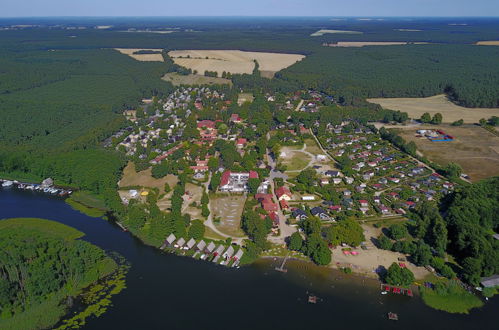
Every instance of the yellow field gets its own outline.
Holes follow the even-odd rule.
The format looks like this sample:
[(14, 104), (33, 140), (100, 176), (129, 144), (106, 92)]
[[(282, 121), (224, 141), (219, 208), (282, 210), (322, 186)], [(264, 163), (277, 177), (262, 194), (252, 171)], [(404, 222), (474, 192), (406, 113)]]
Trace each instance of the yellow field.
[(328, 44), (329, 47), (354, 47), (375, 46), (383, 46), (398, 45), (419, 44), (426, 44), (428, 43), (420, 42), (411, 43), (407, 42), (336, 42), (338, 43)]
[(118, 51), (121, 53), (129, 56), (139, 61), (156, 61), (163, 62), (164, 60), (162, 54), (133, 54), (134, 52), (142, 50), (158, 51), (162, 51), (162, 49), (140, 49), (142, 48), (135, 49), (129, 48), (131, 49), (116, 48), (114, 49)]
[(177, 177), (170, 175), (165, 176), (164, 178), (158, 179), (153, 178), (151, 174), (151, 168), (140, 172), (135, 172), (135, 165), (130, 161), (123, 171), (123, 176), (117, 185), (120, 187), (127, 187), (138, 186), (152, 188), (158, 188), (160, 193), (164, 192), (165, 183), (169, 184), (170, 188), (174, 187), (178, 181)]
[(484, 45), (495, 46), (499, 46), (499, 40), (494, 40), (496, 41), (480, 41), (475, 44), (479, 45)]
[(363, 34), (363, 32), (357, 31), (339, 30), (334, 30), (322, 29), (320, 30), (315, 32), (310, 35), (310, 36), (314, 37), (318, 36), (322, 36), (325, 34)]
[(367, 99), (368, 102), (380, 104), (384, 109), (399, 110), (408, 113), (410, 118), (418, 119), (426, 112), (430, 113), (430, 115), (434, 115), (436, 113), (442, 113), (444, 123), (450, 123), (460, 119), (463, 119), (465, 123), (476, 123), (482, 118), (488, 119), (490, 117), (499, 115), (499, 108), (467, 108), (459, 106), (449, 101), (445, 95), (437, 95), (432, 97), (422, 98), (379, 98)]
[(272, 74), (285, 68), (303, 59), (305, 55), (275, 53), (253, 52), (248, 52), (236, 50), (181, 50), (177, 51), (170, 51), (168, 54), (174, 61), (177, 64), (190, 69), (195, 70), (201, 75), (206, 71), (216, 71), (220, 77), (223, 71), (237, 74), (251, 74), (255, 66), (254, 60), (258, 61), (260, 71), (265, 71), (267, 75)]

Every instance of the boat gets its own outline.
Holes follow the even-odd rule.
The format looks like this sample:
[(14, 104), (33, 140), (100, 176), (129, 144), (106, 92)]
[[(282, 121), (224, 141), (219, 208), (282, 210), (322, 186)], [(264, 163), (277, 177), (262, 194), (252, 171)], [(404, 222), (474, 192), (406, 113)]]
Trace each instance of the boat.
[(311, 303), (316, 304), (317, 302), (317, 297), (312, 295), (311, 294), (308, 298), (308, 302)]
[(398, 320), (398, 314), (390, 312), (389, 311), (388, 316), (389, 320), (399, 321)]
[(9, 187), (13, 186), (14, 182), (9, 180), (8, 180), (4, 182), (3, 181), (2, 187), (8, 188)]
[(385, 295), (389, 292), (385, 291), (382, 291), (381, 294), (383, 295)]

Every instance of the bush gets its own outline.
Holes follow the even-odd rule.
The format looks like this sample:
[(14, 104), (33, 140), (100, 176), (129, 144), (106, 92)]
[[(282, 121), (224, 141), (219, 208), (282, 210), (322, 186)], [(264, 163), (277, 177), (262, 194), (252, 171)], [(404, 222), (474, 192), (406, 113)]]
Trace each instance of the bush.
[(405, 225), (401, 224), (393, 224), (395, 225), (391, 225), (389, 228), (390, 237), (395, 240), (401, 239), (407, 237), (408, 235), (407, 227)]

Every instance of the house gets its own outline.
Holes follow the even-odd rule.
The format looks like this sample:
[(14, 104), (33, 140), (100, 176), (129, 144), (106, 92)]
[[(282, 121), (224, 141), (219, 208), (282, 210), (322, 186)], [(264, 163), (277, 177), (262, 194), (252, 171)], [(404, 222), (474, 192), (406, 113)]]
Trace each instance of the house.
[(286, 200), (280, 200), (279, 203), (282, 210), (286, 210), (289, 209), (289, 205)]
[(303, 210), (299, 208), (297, 208), (292, 211), (292, 217), (296, 219), (297, 220), (302, 220), (308, 218), (307, 213)]
[(174, 247), (177, 248), (182, 248), (184, 246), (186, 242), (184, 238), (180, 238), (175, 244)]
[(410, 208), (414, 208), (416, 204), (414, 203), (416, 202), (410, 201), (406, 201), (405, 204), (406, 207)]
[(485, 277), (481, 278), (481, 282), (482, 286), (486, 288), (499, 286), (499, 275), (494, 275), (489, 277)]
[(384, 205), (380, 205), (380, 207), (379, 208), (382, 214), (389, 214), (390, 212), (389, 208)]
[(239, 249), (237, 253), (233, 256), (233, 259), (237, 261), (238, 260), (240, 260), (244, 253), (242, 249)]
[(342, 210), (342, 209), (341, 205), (333, 205), (328, 208), (332, 211), (334, 211), (338, 212)]
[(315, 207), (310, 210), (310, 211), (312, 215), (318, 217), (322, 220), (329, 220), (330, 218), (326, 211), (320, 207)]
[(244, 192), (248, 190), (247, 184), (250, 178), (258, 178), (258, 173), (254, 171), (237, 173), (229, 171), (226, 171), (222, 173), (219, 189), (222, 192)]
[(330, 183), (329, 179), (325, 178), (322, 178), (320, 181), (321, 186), (328, 185)]
[(222, 256), (227, 259), (227, 258), (231, 258), (233, 255), (235, 251), (233, 247), (231, 245), (223, 254)]
[(315, 196), (307, 195), (308, 196), (303, 196), (300, 198), (304, 201), (311, 201), (315, 200)]
[(344, 190), (343, 193), (344, 196), (351, 196), (352, 192), (349, 190)]
[(379, 196), (375, 196), (373, 199), (374, 203), (379, 204), (381, 202), (381, 198)]
[(325, 172), (325, 176), (330, 177), (339, 177), (341, 173), (338, 171), (329, 170)]
[(366, 200), (359, 200), (359, 203), (361, 207), (368, 207), (369, 205), (368, 201)]
[(206, 246), (206, 242), (203, 240), (202, 240), (196, 245), (196, 249), (199, 251), (203, 251), (204, 250)]
[(278, 227), (279, 225), (279, 217), (277, 213), (273, 212), (271, 212), (270, 214), (269, 212), (269, 217), (272, 221), (274, 227)]
[(268, 212), (273, 212), (278, 211), (278, 205), (270, 200), (266, 200), (268, 199), (261, 201), (262, 207), (263, 209)]
[(203, 128), (210, 129), (215, 129), (216, 125), (214, 121), (208, 120), (203, 120), (197, 123), (197, 128), (200, 129), (205, 129)]
[(288, 201), (292, 199), (292, 195), (290, 191), (287, 187), (283, 186), (276, 189), (276, 195), (279, 201), (283, 200)]
[(242, 120), (239, 116), (238, 114), (232, 114), (230, 118), (230, 121), (234, 123), (241, 123), (242, 121)]
[(352, 184), (354, 181), (354, 179), (350, 177), (344, 177), (345, 183), (348, 184)]
[(393, 199), (395, 200), (398, 199), (399, 196), (398, 193), (394, 192), (390, 192), (388, 195)]
[(272, 195), (270, 194), (259, 193), (255, 194), (254, 198), (260, 202), (263, 202), (265, 200), (272, 201)]
[(196, 241), (192, 238), (187, 242), (186, 247), (187, 249), (191, 249), (196, 243)]
[(247, 139), (245, 138), (238, 138), (236, 144), (237, 147), (240, 148), (241, 148), (245, 146), (247, 142)]
[(175, 235), (173, 233), (171, 234), (166, 238), (165, 243), (168, 245), (172, 245), (172, 244), (176, 239)]
[(215, 250), (213, 254), (216, 256), (218, 256), (222, 254), (225, 249), (225, 246), (223, 245), (219, 245), (216, 250)]
[(214, 250), (216, 246), (213, 242), (210, 242), (206, 248), (205, 251), (207, 253), (212, 253)]
[(340, 184), (342, 182), (341, 178), (333, 178), (333, 183), (336, 184)]

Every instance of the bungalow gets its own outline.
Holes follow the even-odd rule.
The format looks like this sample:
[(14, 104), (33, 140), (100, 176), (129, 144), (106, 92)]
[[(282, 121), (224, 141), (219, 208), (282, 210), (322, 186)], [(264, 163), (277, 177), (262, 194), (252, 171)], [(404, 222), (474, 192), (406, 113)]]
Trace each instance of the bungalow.
[(311, 201), (315, 200), (315, 196), (307, 195), (308, 196), (303, 196), (300, 198), (304, 201)]
[(171, 245), (176, 239), (175, 235), (173, 233), (171, 234), (166, 238), (165, 242), (167, 245)]
[(342, 209), (341, 205), (334, 205), (329, 207), (330, 210), (338, 212), (342, 210)]
[(344, 190), (343, 193), (344, 196), (351, 196), (352, 192), (349, 190)]
[(379, 203), (381, 202), (381, 198), (379, 196), (375, 196), (373, 199), (374, 203), (380, 204)]
[(406, 207), (410, 208), (414, 208), (416, 204), (415, 202), (411, 201), (407, 201), (404, 203)]
[(394, 183), (399, 183), (400, 181), (400, 179), (395, 177), (392, 177), (388, 179), (390, 181)]
[(333, 183), (336, 184), (340, 184), (342, 182), (341, 178), (333, 178)]
[(389, 208), (388, 207), (384, 205), (380, 205), (380, 207), (379, 207), (382, 214), (389, 214), (390, 212)]
[(339, 177), (341, 173), (339, 171), (335, 171), (329, 170), (325, 172), (325, 176), (330, 177)]
[(322, 178), (320, 181), (321, 186), (328, 185), (330, 183), (329, 179), (325, 178)]
[(206, 242), (203, 240), (201, 240), (196, 246), (196, 250), (201, 251), (203, 251), (204, 250), (206, 246)]
[(263, 202), (265, 200), (272, 201), (272, 195), (270, 194), (259, 193), (254, 195), (255, 199), (259, 201), (259, 202)]
[(368, 201), (366, 200), (359, 200), (359, 203), (361, 207), (368, 207), (369, 205)]
[(399, 196), (398, 193), (394, 192), (391, 192), (387, 194), (391, 197), (391, 198), (395, 200), (398, 199)]
[(225, 246), (223, 245), (219, 245), (215, 251), (214, 251), (213, 255), (218, 256), (222, 254), (225, 249)]
[(205, 129), (203, 128), (210, 129), (215, 129), (216, 125), (214, 121), (208, 120), (203, 120), (197, 123), (197, 128), (200, 129)]
[(235, 251), (233, 247), (231, 245), (223, 254), (222, 256), (227, 259), (227, 258), (231, 258), (233, 255)]
[(487, 288), (491, 287), (495, 287), (499, 286), (499, 275), (494, 275), (489, 277), (485, 277), (481, 278), (481, 283), (483, 287)]
[(350, 177), (345, 177), (344, 179), (347, 185), (348, 184), (352, 184), (354, 181), (354, 179)]
[(302, 220), (308, 218), (308, 217), (305, 211), (299, 208), (295, 208), (292, 212), (292, 217), (296, 219), (297, 220)]
[(274, 212), (270, 212), (272, 213), (269, 213), (269, 218), (272, 220), (273, 224), (274, 227), (278, 227), (279, 225), (280, 220), (278, 214)]
[(214, 250), (216, 246), (213, 242), (210, 242), (205, 249), (205, 252), (208, 253), (212, 253)]
[(235, 255), (233, 257), (234, 261), (235, 259), (236, 261), (241, 259), (244, 253), (242, 249), (239, 249)]
[(238, 114), (232, 114), (230, 118), (230, 121), (234, 123), (241, 123), (242, 121), (242, 120), (239, 116)]
[(184, 238), (180, 238), (175, 244), (174, 247), (177, 248), (182, 248), (184, 246), (186, 242)]
[(238, 138), (236, 144), (237, 147), (239, 148), (243, 148), (246, 144), (247, 143), (247, 139), (243, 138)]
[(330, 218), (326, 211), (320, 207), (315, 207), (310, 210), (312, 215), (318, 217), (322, 220), (329, 220)]
[(292, 199), (292, 195), (290, 191), (287, 187), (283, 186), (276, 189), (276, 195), (279, 201), (283, 200), (288, 201)]
[(191, 249), (196, 243), (196, 241), (192, 238), (187, 242), (186, 247), (187, 249)]

